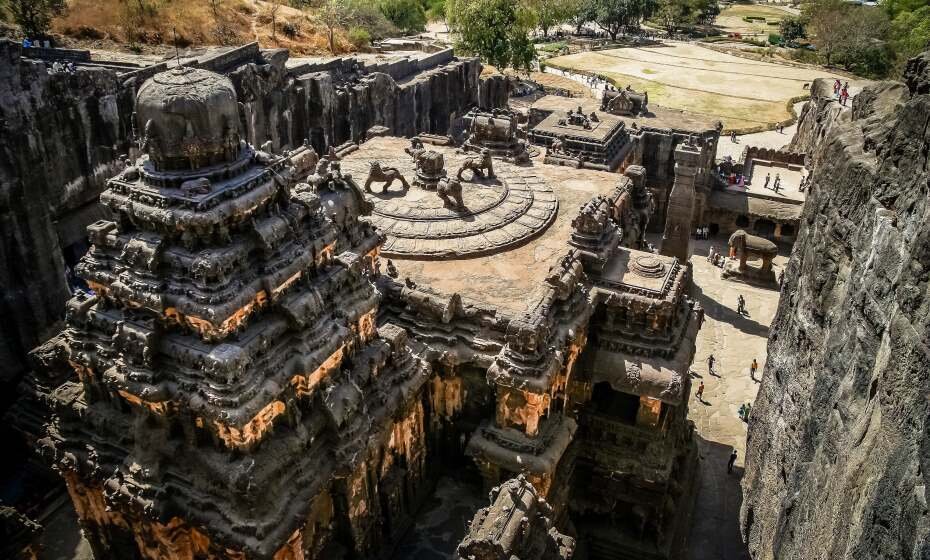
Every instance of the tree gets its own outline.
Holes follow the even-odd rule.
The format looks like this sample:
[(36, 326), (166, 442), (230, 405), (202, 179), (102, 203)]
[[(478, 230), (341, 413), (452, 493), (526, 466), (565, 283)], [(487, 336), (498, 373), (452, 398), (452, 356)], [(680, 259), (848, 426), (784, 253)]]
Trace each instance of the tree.
[(335, 54), (335, 31), (340, 28), (344, 28), (353, 21), (353, 12), (350, 6), (343, 0), (325, 0), (318, 10), (318, 19), (326, 28), (329, 48), (331, 53)]
[(686, 0), (659, 0), (656, 13), (657, 18), (668, 33), (671, 34), (679, 27), (691, 21), (691, 7)]
[(593, 21), (596, 17), (593, 0), (570, 0), (571, 12), (569, 20), (575, 28), (576, 35), (580, 35), (582, 29), (586, 23)]
[(700, 25), (711, 25), (721, 11), (717, 0), (694, 0), (692, 4), (693, 17)]
[(785, 45), (790, 46), (794, 44), (797, 40), (805, 37), (806, 35), (804, 20), (800, 17), (794, 17), (790, 16), (782, 19), (779, 26), (779, 33)]
[(891, 42), (896, 58), (896, 65), (900, 71), (908, 59), (919, 54), (930, 47), (930, 6), (924, 6), (916, 10), (900, 12), (898, 16), (891, 22)]
[(281, 7), (283, 0), (270, 0), (270, 5), (269, 12), (271, 19), (272, 39), (276, 41), (276, 22), (277, 14)]
[(573, 14), (574, 6), (572, 0), (526, 0), (527, 7), (535, 17), (536, 23), (543, 33), (543, 37), (548, 37), (548, 33), (551, 28), (556, 27), (570, 20)]
[(813, 0), (803, 5), (803, 13), (808, 23), (808, 28), (813, 34), (812, 41), (824, 58), (827, 65), (831, 64), (834, 56), (845, 39), (842, 25), (851, 7), (845, 0)]
[(638, 25), (644, 14), (643, 9), (644, 5), (641, 0), (593, 0), (595, 23), (615, 41), (619, 33), (626, 27), (632, 24)]
[(533, 23), (533, 17), (512, 0), (455, 0), (447, 3), (447, 16), (453, 29), (459, 33), (457, 48), (464, 52), (478, 55), (488, 63), (501, 69), (510, 67), (528, 70), (535, 54), (533, 46), (529, 39), (528, 35)]
[(399, 29), (405, 33), (412, 33), (419, 32), (423, 30), (427, 21), (426, 14), (422, 5), (419, 0), (382, 0), (379, 4), (379, 8), (382, 14)]
[(17, 23), (26, 37), (45, 37), (50, 27), (52, 19), (64, 13), (66, 7), (65, 0), (8, 0), (8, 7), (15, 23)]

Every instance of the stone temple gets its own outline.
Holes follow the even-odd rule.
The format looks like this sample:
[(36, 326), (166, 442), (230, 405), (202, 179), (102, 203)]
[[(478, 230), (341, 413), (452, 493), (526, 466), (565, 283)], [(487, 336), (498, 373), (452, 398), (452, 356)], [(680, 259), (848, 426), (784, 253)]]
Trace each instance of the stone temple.
[[(696, 340), (705, 312), (693, 297), (689, 239), (712, 184), (717, 129), (707, 123), (677, 123), (638, 97), (618, 97), (615, 112), (576, 108), (561, 127), (582, 130), (555, 148), (530, 144), (546, 127), (525, 127), (505, 108), (507, 85), (481, 79), (478, 61), (434, 54), (363, 67), (359, 63), (288, 61), (286, 52), (247, 48), (138, 73), (118, 85), (119, 121), (132, 141), (112, 164), (86, 231), (89, 248), (72, 269), (82, 287), (65, 305), (64, 328), (33, 351), (14, 425), (64, 480), (84, 534), (98, 558), (370, 559), (416, 557), (410, 541), (437, 506), (455, 517), (439, 554), (465, 559), (680, 558), (686, 548), (697, 485), (697, 444), (688, 415)], [(603, 130), (605, 144), (572, 164), (573, 141)], [(424, 109), (410, 89), (465, 92)], [(416, 121), (373, 109), (389, 96)], [(279, 98), (294, 82), (306, 85), (288, 102)], [(332, 98), (307, 94), (335, 84)]]

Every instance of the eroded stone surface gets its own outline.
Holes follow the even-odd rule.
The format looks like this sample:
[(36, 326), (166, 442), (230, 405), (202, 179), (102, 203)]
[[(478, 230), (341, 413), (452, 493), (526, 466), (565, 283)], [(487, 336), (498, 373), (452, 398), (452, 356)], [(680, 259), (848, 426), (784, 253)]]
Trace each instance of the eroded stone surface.
[[(926, 336), (930, 323), (927, 305), (928, 257), (930, 246), (927, 193), (930, 99), (926, 87), (926, 74), (909, 74), (907, 84), (885, 83), (868, 86), (855, 98), (851, 111), (841, 111), (823, 95), (804, 112), (793, 146), (811, 146), (814, 165), (811, 188), (802, 216), (802, 227), (787, 271), (784, 291), (773, 326), (762, 385), (750, 421), (741, 528), (757, 560), (811, 558), (927, 558), (930, 526), (927, 509), (930, 375)], [(814, 82), (814, 94), (828, 90), (830, 83)], [(917, 72), (921, 63), (908, 66)]]

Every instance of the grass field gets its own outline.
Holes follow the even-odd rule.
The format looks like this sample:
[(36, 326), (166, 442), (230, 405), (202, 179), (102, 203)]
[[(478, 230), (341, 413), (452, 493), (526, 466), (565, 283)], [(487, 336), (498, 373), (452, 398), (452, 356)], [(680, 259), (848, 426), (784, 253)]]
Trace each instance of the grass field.
[[(739, 33), (743, 35), (767, 35), (771, 33), (777, 33), (778, 29), (777, 23), (783, 18), (792, 14), (789, 10), (776, 6), (768, 6), (756, 4), (735, 4), (723, 9), (715, 21), (715, 25), (724, 33)], [(758, 21), (748, 22), (743, 18), (764, 18), (765, 22)], [(769, 25), (770, 22), (777, 25)]]
[(638, 91), (648, 91), (650, 103), (712, 117), (719, 118), (727, 129), (741, 129), (762, 126), (770, 127), (791, 117), (787, 105), (789, 100), (807, 92), (802, 87), (817, 77), (832, 77), (827, 71), (750, 60), (690, 44), (667, 44), (643, 48), (633, 47), (575, 54), (550, 59), (547, 64), (566, 70), (580, 70), (609, 78), (622, 88), (629, 84)]

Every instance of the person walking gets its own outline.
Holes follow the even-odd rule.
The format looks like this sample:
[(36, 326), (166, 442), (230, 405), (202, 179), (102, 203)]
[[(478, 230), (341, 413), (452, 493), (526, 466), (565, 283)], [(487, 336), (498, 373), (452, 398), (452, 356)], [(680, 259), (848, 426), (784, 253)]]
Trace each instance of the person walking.
[(703, 403), (704, 384), (703, 381), (701, 381), (698, 388), (696, 392), (696, 398)]
[[(713, 375), (714, 374), (714, 370), (715, 358), (713, 354), (710, 354), (707, 359), (708, 369), (709, 374)], [(701, 385), (703, 386), (703, 381)]]
[(765, 181), (763, 186), (764, 188), (768, 188), (771, 178), (771, 177), (770, 173), (767, 173), (765, 179)]
[(742, 315), (745, 314), (745, 300), (741, 294), (738, 295), (737, 308), (738, 314)]
[(755, 380), (755, 374), (758, 368), (758, 364), (756, 359), (754, 358), (752, 361), (750, 368), (750, 374), (752, 379)]
[(731, 473), (734, 465), (737, 458), (737, 450), (734, 448), (731, 453), (728, 461), (727, 468), (727, 474)]

